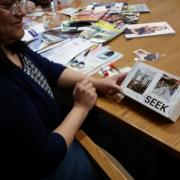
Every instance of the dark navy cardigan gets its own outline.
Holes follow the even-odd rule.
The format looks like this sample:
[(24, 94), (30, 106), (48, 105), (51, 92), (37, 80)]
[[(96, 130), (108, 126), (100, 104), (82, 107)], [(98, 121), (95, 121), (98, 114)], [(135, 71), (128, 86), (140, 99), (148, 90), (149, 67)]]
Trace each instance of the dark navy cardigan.
[[(13, 177), (25, 174), (27, 175), (25, 179), (32, 175), (33, 176), (38, 174), (40, 175), (48, 173), (52, 171), (64, 156), (67, 150), (66, 144), (64, 139), (61, 135), (51, 132), (62, 122), (62, 115), (53, 98), (33, 80), (28, 75), (24, 73), (22, 69), (19, 69), (11, 73), (0, 73), (0, 130), (0, 162), (4, 172), (9, 171), (9, 174), (13, 173)], [(28, 48), (23, 54), (32, 61), (47, 79), (51, 87), (56, 87), (58, 78), (65, 68), (64, 66), (48, 61), (47, 59), (42, 57), (38, 54), (33, 52)]]

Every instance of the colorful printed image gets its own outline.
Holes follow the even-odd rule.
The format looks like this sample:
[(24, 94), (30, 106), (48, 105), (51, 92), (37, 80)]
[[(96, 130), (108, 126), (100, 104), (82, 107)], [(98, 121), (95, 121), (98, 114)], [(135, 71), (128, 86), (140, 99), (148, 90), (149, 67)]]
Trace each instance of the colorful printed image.
[(170, 100), (170, 99), (177, 89), (179, 87), (180, 83), (178, 80), (171, 78), (170, 78), (165, 75), (159, 80), (159, 81), (156, 85), (152, 92), (157, 95), (167, 100), (167, 101)]
[(114, 13), (112, 14), (109, 13), (105, 14), (102, 18), (102, 20), (106, 21), (115, 25), (116, 25), (116, 27), (121, 29), (123, 27), (124, 23), (124, 21), (123, 21), (125, 17), (122, 15), (118, 13)]

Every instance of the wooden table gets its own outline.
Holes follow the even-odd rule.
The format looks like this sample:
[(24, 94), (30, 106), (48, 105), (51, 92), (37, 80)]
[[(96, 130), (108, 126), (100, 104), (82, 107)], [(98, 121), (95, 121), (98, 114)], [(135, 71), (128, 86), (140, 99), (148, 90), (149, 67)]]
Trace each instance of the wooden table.
[[(180, 0), (128, 0), (125, 2), (132, 3), (141, 3), (145, 2), (149, 7), (151, 11), (150, 13), (145, 13), (140, 15), (139, 23), (155, 22), (162, 21), (167, 21), (173, 28), (177, 33), (174, 35), (169, 35), (149, 37), (129, 40), (125, 40), (124, 35), (121, 35), (117, 38), (112, 41), (108, 44), (114, 49), (124, 54), (124, 57), (120, 60), (115, 63), (119, 67), (132, 66), (134, 63), (134, 58), (133, 51), (139, 48), (141, 48), (150, 52), (158, 52), (161, 56), (159, 61), (149, 62), (147, 63), (153, 66), (157, 67), (170, 73), (180, 76), (180, 10)], [(116, 120), (130, 128), (136, 133), (144, 137), (149, 139), (149, 140), (180, 158), (180, 117), (175, 124), (173, 123), (154, 112), (130, 99), (126, 98), (119, 104), (109, 99), (99, 97), (96, 106), (103, 111), (107, 113), (116, 119)], [(79, 0), (74, 0), (72, 6), (76, 7), (86, 5), (94, 1), (86, 0), (87, 1)], [(104, 2), (99, 0), (98, 2)], [(122, 2), (121, 0), (116, 2)]]
[[(140, 18), (139, 23), (155, 22), (162, 21), (167, 21), (173, 28), (177, 33), (174, 35), (167, 35), (150, 37), (128, 40), (125, 39), (124, 35), (121, 35), (109, 43), (108, 44), (112, 49), (120, 52), (124, 54), (123, 58), (115, 63), (119, 67), (132, 66), (134, 63), (134, 58), (133, 51), (137, 49), (141, 48), (150, 52), (158, 52), (161, 56), (159, 61), (149, 62), (147, 63), (153, 66), (157, 67), (170, 73), (180, 76), (180, 9), (180, 0), (127, 0), (124, 2), (133, 3), (146, 3), (149, 7), (152, 12), (141, 14)], [(149, 139), (149, 140), (180, 158), (180, 117), (175, 124), (173, 123), (147, 108), (141, 105), (130, 99), (126, 98), (118, 104), (110, 99), (99, 97), (96, 104), (96, 107), (103, 111), (107, 113), (121, 123), (130, 128), (136, 133), (144, 137)], [(74, 0), (70, 7), (85, 6), (95, 1), (89, 0)], [(108, 1), (98, 0), (98, 2), (113, 2), (115, 1), (110, 0)], [(62, 14), (60, 20), (66, 19)], [(119, 2), (123, 2), (123, 0), (119, 0), (115, 2)]]

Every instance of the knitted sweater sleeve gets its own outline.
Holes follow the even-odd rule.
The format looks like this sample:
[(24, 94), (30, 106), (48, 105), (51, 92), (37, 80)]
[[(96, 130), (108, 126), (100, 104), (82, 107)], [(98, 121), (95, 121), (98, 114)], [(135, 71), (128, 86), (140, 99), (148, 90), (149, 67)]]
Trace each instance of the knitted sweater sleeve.
[(54, 168), (64, 156), (67, 150), (66, 144), (64, 138), (60, 135), (49, 131), (45, 128), (38, 112), (31, 99), (24, 90), (20, 88), (14, 83), (5, 78), (0, 76), (0, 81), (2, 86), (7, 88), (0, 88), (0, 112), (1, 116), (0, 125), (0, 132), (1, 152), (6, 160), (11, 159), (11, 161), (16, 162), (23, 165), (23, 166), (30, 165), (32, 169), (38, 169), (38, 171), (46, 172)]

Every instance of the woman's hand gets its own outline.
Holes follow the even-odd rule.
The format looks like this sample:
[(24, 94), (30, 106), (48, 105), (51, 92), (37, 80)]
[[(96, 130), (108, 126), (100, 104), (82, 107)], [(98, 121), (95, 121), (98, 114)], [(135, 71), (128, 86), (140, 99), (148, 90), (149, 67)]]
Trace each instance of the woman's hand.
[(97, 97), (96, 90), (91, 82), (86, 79), (84, 79), (76, 84), (73, 92), (74, 100), (74, 105), (72, 109), (67, 115), (64, 120), (54, 131), (54, 132), (58, 133), (63, 136), (66, 142), (67, 146), (68, 146), (72, 143), (75, 134), (80, 127), (84, 121), (89, 111), (93, 106), (95, 103)]
[(84, 109), (87, 111), (89, 111), (94, 105), (96, 101), (97, 97), (96, 90), (92, 83), (86, 79), (85, 79), (80, 82), (78, 82), (75, 86), (73, 93), (74, 99), (74, 106), (83, 108)]
[(99, 93), (106, 95), (111, 94), (113, 94), (121, 92), (121, 88), (120, 86), (125, 77), (126, 77), (127, 73), (123, 73), (121, 74), (120, 74), (113, 76), (101, 79), (99, 79), (96, 83), (96, 87)]

